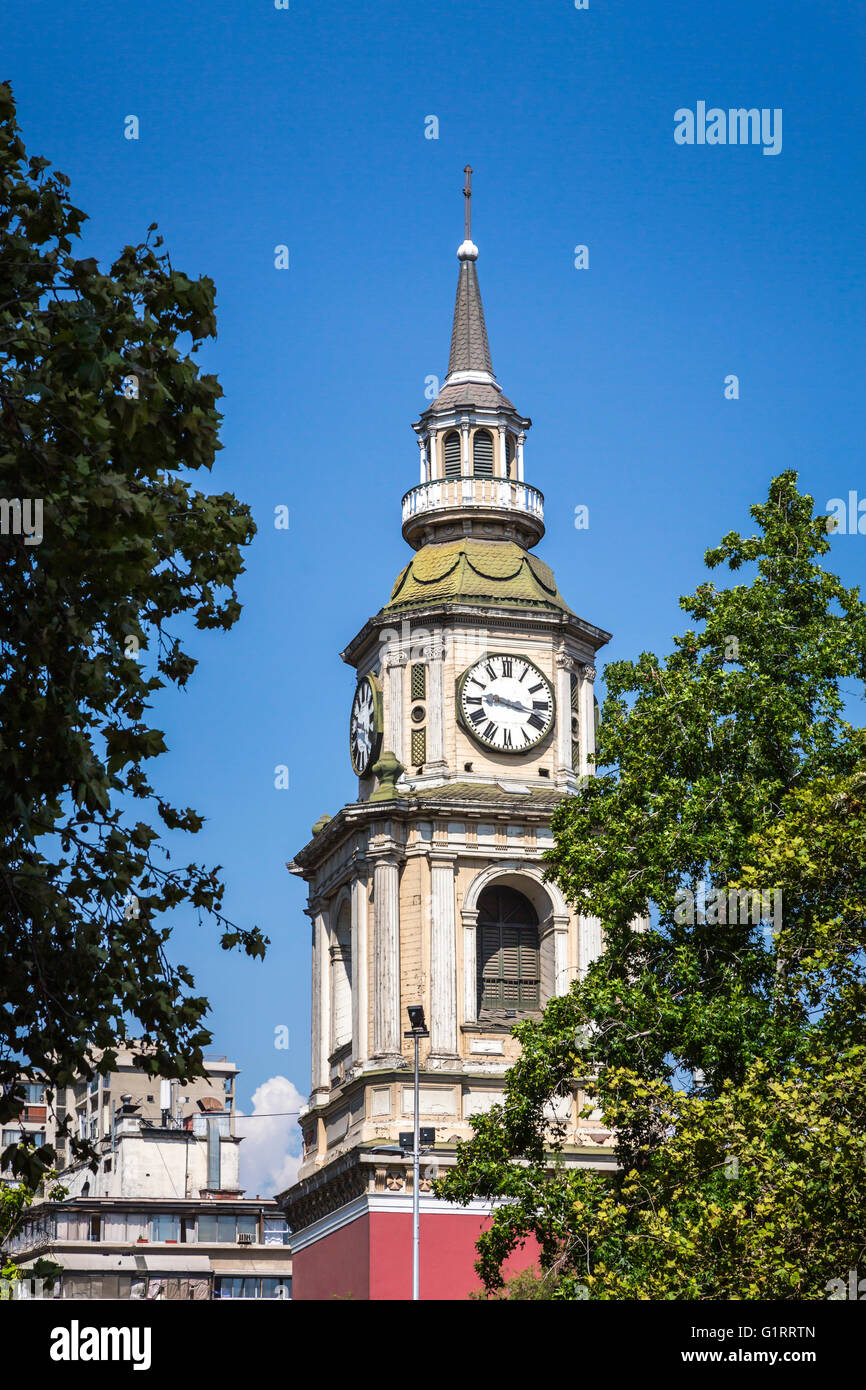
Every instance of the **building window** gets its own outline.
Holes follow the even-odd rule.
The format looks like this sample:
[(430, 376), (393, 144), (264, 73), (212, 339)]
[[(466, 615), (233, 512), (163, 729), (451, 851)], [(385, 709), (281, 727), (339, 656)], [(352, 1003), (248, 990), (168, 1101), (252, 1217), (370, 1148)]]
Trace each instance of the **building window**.
[(291, 1299), (291, 1278), (287, 1276), (281, 1277), (217, 1276), (214, 1281), (214, 1298), (251, 1299)]
[(490, 887), (480, 895), (478, 907), (478, 999), (479, 1015), (494, 1012), (518, 1013), (539, 1009), (540, 963), (538, 921), (534, 908), (523, 895), (508, 887)]
[(284, 1216), (263, 1216), (263, 1245), (288, 1245), (288, 1225)]
[(179, 1238), (179, 1218), (172, 1214), (157, 1214), (152, 1217), (151, 1224), (151, 1239), (158, 1242), (177, 1242)]
[(444, 462), (446, 478), (459, 477), (461, 473), (461, 442), (459, 432), (451, 431), (446, 436), (444, 442)]
[(476, 430), (473, 441), (473, 472), (475, 477), (493, 477), (493, 439), (491, 433), (486, 430)]
[(237, 1240), (237, 1218), (233, 1215), (210, 1213), (201, 1213), (198, 1218), (198, 1243), (230, 1243), (235, 1244)]
[(93, 1215), (90, 1217), (89, 1230), (89, 1240), (96, 1242), (101, 1241), (101, 1219), (99, 1215)]
[(426, 729), (413, 729), (411, 732), (411, 764), (416, 767), (422, 767), (426, 761)]
[(237, 1235), (239, 1239), (242, 1237), (250, 1237), (251, 1242), (258, 1243), (258, 1216), (254, 1213), (239, 1215), (237, 1221)]
[(427, 669), (425, 663), (414, 663), (411, 668), (411, 676), (410, 680), (411, 696), (411, 701), (422, 701), (426, 700), (426, 681)]
[(26, 1103), (40, 1105), (45, 1104), (45, 1086), (41, 1084), (35, 1084), (29, 1083), (24, 1086), (24, 1095)]

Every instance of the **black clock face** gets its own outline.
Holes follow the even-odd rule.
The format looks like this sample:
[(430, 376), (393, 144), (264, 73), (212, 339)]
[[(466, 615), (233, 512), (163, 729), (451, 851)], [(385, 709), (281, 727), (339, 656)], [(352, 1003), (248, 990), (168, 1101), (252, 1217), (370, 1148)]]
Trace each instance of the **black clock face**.
[(365, 677), (359, 682), (353, 701), (350, 719), (350, 755), (353, 768), (359, 777), (363, 777), (369, 773), (379, 753), (379, 747), (381, 740), (376, 693), (370, 677)]
[(458, 695), (459, 711), (462, 724), (477, 742), (497, 752), (519, 755), (540, 743), (550, 731), (554, 721), (555, 701), (551, 684), (539, 669), (521, 656), (497, 654), (485, 657), (470, 667), (461, 679)]

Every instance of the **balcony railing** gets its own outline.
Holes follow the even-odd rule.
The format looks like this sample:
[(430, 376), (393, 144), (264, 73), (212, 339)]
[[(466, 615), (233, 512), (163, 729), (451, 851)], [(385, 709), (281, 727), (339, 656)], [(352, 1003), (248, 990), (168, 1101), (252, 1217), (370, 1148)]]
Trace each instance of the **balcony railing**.
[(543, 524), (543, 494), (537, 489), (521, 481), (492, 477), (461, 476), (447, 479), (437, 479), (418, 485), (405, 494), (402, 500), (402, 520), (404, 524), (417, 516), (433, 512), (458, 509), (501, 509), (533, 517)]

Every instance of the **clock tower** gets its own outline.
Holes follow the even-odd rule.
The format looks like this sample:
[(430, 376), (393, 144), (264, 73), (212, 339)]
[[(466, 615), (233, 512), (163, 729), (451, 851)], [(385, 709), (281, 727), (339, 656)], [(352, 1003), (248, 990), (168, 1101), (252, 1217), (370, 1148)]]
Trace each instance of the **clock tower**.
[[(357, 793), (335, 816), (323, 815), (289, 868), (308, 882), (312, 943), (312, 1071), (309, 1103), (301, 1118), (304, 1156), (297, 1183), (282, 1196), (292, 1229), (295, 1298), (407, 1299), (411, 1294), (412, 1161), (400, 1138), (413, 1128), (412, 1040), (405, 1039), (408, 1005), (423, 1005), (430, 1034), (422, 1045), (419, 1112), (425, 1146), (421, 1171), (421, 1298), (462, 1298), (476, 1285), (475, 1241), (490, 1212), (485, 1206), (452, 1207), (433, 1196), (432, 1183), (472, 1132), (470, 1119), (501, 1099), (504, 1074), (519, 1050), (511, 1029), (567, 989), (600, 950), (600, 924), (576, 912), (543, 874), (552, 810), (591, 773), (595, 741), (594, 659), (611, 635), (576, 615), (561, 596), (551, 569), (533, 553), (544, 534), (543, 494), (526, 479), (530, 420), (519, 413), (494, 376), (477, 273), (478, 250), (471, 238), (471, 170), (466, 169), (466, 233), (457, 253), (459, 267), (448, 371), (439, 393), (415, 424), (420, 480), (402, 499), (402, 534), (413, 551), (384, 606), (347, 645), (342, 658), (356, 673), (347, 749)], [(566, 1128), (564, 1162), (611, 1167), (610, 1137), (596, 1121), (579, 1118), (585, 1097), (577, 1088), (553, 1103)]]

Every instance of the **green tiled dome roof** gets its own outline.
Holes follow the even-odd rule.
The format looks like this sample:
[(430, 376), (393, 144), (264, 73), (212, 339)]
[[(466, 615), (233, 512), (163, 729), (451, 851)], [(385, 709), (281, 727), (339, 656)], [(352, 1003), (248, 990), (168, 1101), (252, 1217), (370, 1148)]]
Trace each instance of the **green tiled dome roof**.
[(470, 603), (495, 606), (515, 604), (570, 613), (568, 606), (559, 593), (552, 569), (515, 542), (506, 540), (489, 541), (464, 536), (461, 540), (428, 544), (419, 550), (398, 577), (384, 612), (436, 603)]

